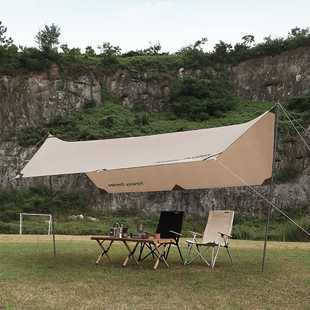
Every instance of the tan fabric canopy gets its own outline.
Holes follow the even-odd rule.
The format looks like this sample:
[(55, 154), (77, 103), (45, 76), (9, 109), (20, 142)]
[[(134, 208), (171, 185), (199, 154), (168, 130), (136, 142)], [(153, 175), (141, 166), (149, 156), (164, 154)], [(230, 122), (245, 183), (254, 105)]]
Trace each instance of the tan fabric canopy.
[(30, 177), (82, 173), (86, 173), (96, 186), (109, 192), (138, 192), (171, 190), (177, 188), (189, 189), (227, 187), (244, 185), (241, 180), (235, 177), (224, 167), (228, 167), (237, 174), (249, 185), (260, 185), (270, 178), (272, 173), (275, 115), (271, 112), (267, 112), (253, 120), (243, 124), (214, 128), (147, 136), (79, 142), (67, 142), (52, 136), (48, 137), (42, 146), (24, 168), (21, 173), (23, 177)]

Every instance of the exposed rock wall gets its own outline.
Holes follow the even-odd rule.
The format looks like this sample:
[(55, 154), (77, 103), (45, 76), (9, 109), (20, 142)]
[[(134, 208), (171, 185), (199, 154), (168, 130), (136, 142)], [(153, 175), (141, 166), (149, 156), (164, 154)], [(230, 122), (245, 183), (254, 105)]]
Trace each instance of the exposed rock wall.
[(58, 68), (55, 64), (49, 71), (44, 73), (13, 76), (0, 76), (0, 140), (3, 140), (3, 135), (8, 132), (13, 132), (17, 129), (34, 126), (38, 126), (40, 123), (50, 121), (54, 117), (80, 109), (86, 103), (92, 101), (99, 103), (101, 102), (101, 89), (100, 84), (91, 74), (87, 76), (81, 76), (75, 79), (61, 76)]
[(294, 50), (285, 52), (279, 55), (275, 56), (264, 57), (253, 59), (243, 62), (232, 68), (232, 79), (236, 93), (238, 96), (252, 100), (258, 100), (281, 101), (290, 96), (298, 96), (310, 91), (310, 47), (300, 48)]
[(126, 107), (132, 108), (136, 105), (142, 105), (146, 111), (160, 111), (167, 110), (167, 104), (169, 100), (171, 82), (178, 76), (175, 72), (159, 73), (155, 74), (153, 71), (149, 71), (138, 73), (121, 70), (109, 75), (103, 75), (101, 78), (101, 82), (109, 92), (119, 98), (122, 104)]
[[(310, 92), (310, 46), (289, 51), (273, 56), (262, 57), (245, 61), (237, 65), (230, 67), (222, 67), (227, 72), (226, 76), (230, 78), (234, 87), (235, 93), (242, 98), (252, 100), (282, 101), (291, 96), (298, 96)], [(175, 78), (190, 74), (199, 74), (200, 70), (193, 72), (182, 69), (177, 67), (175, 71), (162, 73), (162, 72), (147, 71), (138, 73), (134, 72), (120, 71), (108, 76), (104, 76), (103, 81), (109, 91), (119, 97), (124, 105), (131, 107), (136, 103), (144, 105), (145, 109), (151, 111), (158, 111), (167, 109), (167, 103), (169, 98), (171, 83)], [(216, 75), (216, 72), (211, 68), (203, 68), (210, 75)]]

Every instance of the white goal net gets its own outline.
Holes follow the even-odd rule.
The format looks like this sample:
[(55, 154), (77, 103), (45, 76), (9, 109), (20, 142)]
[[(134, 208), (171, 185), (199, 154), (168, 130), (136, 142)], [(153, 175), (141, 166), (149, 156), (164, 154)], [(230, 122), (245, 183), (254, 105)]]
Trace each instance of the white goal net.
[(48, 227), (47, 228), (47, 234), (50, 235), (52, 234), (52, 228), (53, 230), (52, 223), (53, 219), (51, 214), (45, 214), (27, 213), (19, 213), (20, 217), (19, 234), (22, 235), (23, 233), (24, 216), (25, 217), (42, 217), (48, 220), (44, 221), (46, 222)]

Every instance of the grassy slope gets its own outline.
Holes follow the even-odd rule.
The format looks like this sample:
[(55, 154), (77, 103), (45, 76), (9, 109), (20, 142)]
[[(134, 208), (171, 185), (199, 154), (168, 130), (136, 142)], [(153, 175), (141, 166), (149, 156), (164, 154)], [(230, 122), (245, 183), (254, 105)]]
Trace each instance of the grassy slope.
[(157, 271), (153, 271), (151, 261), (146, 262), (141, 266), (136, 266), (131, 263), (125, 269), (119, 266), (127, 252), (122, 246), (114, 246), (112, 254), (112, 263), (105, 262), (99, 266), (95, 266), (94, 261), (98, 254), (97, 245), (86, 238), (76, 238), (65, 237), (66, 241), (58, 241), (58, 255), (55, 260), (51, 254), (51, 242), (36, 237), (24, 237), (2, 236), (0, 240), (0, 304), (7, 309), (162, 309), (300, 309), (309, 309), (310, 269), (309, 243), (288, 244), (270, 243), (267, 261), (267, 273), (261, 274), (260, 269), (262, 243), (258, 242), (233, 241), (231, 246), (234, 264), (230, 265), (224, 251), (220, 255), (216, 268), (212, 271), (198, 262), (186, 267), (180, 265), (175, 254), (170, 257), (170, 269), (161, 266)]
[(56, 135), (65, 137), (68, 139), (78, 139), (80, 134), (84, 134), (95, 138), (97, 137), (108, 138), (145, 135), (188, 130), (195, 129), (228, 125), (247, 121), (259, 115), (270, 108), (272, 104), (268, 102), (244, 103), (239, 103), (234, 110), (227, 113), (222, 117), (212, 117), (206, 121), (198, 122), (175, 118), (171, 113), (156, 113), (134, 112), (119, 105), (108, 102), (107, 104), (87, 110), (82, 113), (78, 112), (68, 118), (68, 122), (62, 125), (60, 124), (51, 125), (50, 130)]

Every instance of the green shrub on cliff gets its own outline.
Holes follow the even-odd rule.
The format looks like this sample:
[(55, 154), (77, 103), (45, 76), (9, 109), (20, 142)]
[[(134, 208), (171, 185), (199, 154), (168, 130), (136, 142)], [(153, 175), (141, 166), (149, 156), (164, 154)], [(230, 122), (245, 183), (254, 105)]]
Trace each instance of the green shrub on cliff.
[(272, 107), (272, 103), (266, 102), (236, 102), (233, 109), (223, 114), (209, 115), (209, 119), (199, 120), (194, 120), (177, 117), (173, 112), (144, 112), (139, 109), (133, 110), (124, 107), (119, 104), (112, 101), (106, 101), (104, 105), (96, 106), (91, 106), (66, 116), (60, 116), (56, 117), (48, 123), (44, 124), (40, 127), (34, 127), (24, 128), (17, 131), (17, 141), (22, 147), (33, 146), (43, 141), (47, 134), (51, 133), (62, 139), (70, 141), (97, 139), (115, 138), (156, 134), (197, 129), (229, 125), (244, 122), (254, 118)]
[(303, 95), (305, 96), (294, 97), (289, 99), (288, 102), (288, 107), (290, 110), (294, 110), (300, 112), (304, 112), (310, 110), (310, 95)]
[(304, 29), (296, 27), (291, 30), (286, 37), (279, 37), (273, 38), (270, 36), (266, 36), (262, 42), (256, 43), (253, 35), (247, 35), (242, 37), (242, 41), (237, 43), (233, 46), (232, 44), (225, 42), (221, 40), (214, 46), (212, 51), (206, 52), (199, 46), (191, 45), (180, 50), (177, 54), (183, 57), (183, 63), (186, 68), (199, 68), (208, 66), (217, 67), (218, 64), (235, 64), (250, 59), (267, 56), (274, 56), (286, 51), (302, 47), (306, 47), (310, 46), (310, 32), (308, 27)]
[(125, 69), (138, 74), (145, 71), (168, 72), (173, 73), (181, 67), (189, 69), (202, 69), (208, 67), (212, 67), (217, 69), (249, 59), (277, 54), (300, 47), (310, 46), (310, 33), (308, 28), (293, 28), (286, 37), (273, 38), (266, 36), (263, 42), (255, 44), (254, 35), (243, 36), (241, 41), (234, 45), (220, 40), (214, 47), (212, 51), (204, 51), (202, 47), (208, 40), (203, 38), (173, 54), (162, 52), (160, 42), (145, 49), (121, 53), (121, 48), (105, 41), (99, 48), (101, 53), (96, 54), (94, 49), (88, 46), (83, 53), (80, 47), (69, 48), (65, 43), (61, 47), (62, 52), (57, 49), (60, 32), (60, 28), (54, 24), (45, 26), (37, 35), (36, 39), (40, 48), (19, 47), (13, 44), (12, 38), (6, 36), (7, 29), (0, 20), (0, 73), (14, 74), (18, 71), (44, 71), (53, 63), (57, 63), (65, 72), (70, 71), (70, 73), (93, 70), (100, 73), (105, 72), (114, 72), (120, 69)]
[(226, 80), (217, 80), (199, 79), (191, 77), (186, 77), (177, 80), (172, 90), (171, 103), (172, 109), (178, 117), (181, 117), (192, 120), (203, 120), (207, 119), (211, 116), (221, 116), (226, 112), (233, 109), (237, 100), (232, 94), (232, 87)]
[(298, 177), (302, 173), (303, 169), (300, 167), (296, 166), (296, 164), (295, 163), (291, 163), (286, 166), (278, 169), (276, 169), (274, 177), (276, 183), (284, 183), (291, 182)]
[[(286, 103), (286, 107), (289, 111), (290, 116), (294, 123), (294, 124), (303, 135), (304, 131), (304, 127), (305, 129), (310, 123), (310, 93), (306, 93), (302, 95), (289, 98)], [(285, 129), (287, 134), (288, 134), (295, 137), (296, 133), (287, 119), (281, 121), (284, 123), (283, 129), (284, 127)]]
[(20, 146), (24, 147), (36, 145), (38, 143), (42, 140), (43, 137), (47, 135), (47, 131), (43, 128), (39, 127), (29, 127), (18, 131), (16, 136), (17, 142)]
[(288, 100), (287, 105), (288, 109), (296, 113), (301, 117), (303, 121), (309, 123), (310, 119), (310, 94), (308, 93), (301, 96), (293, 97), (289, 99)]

